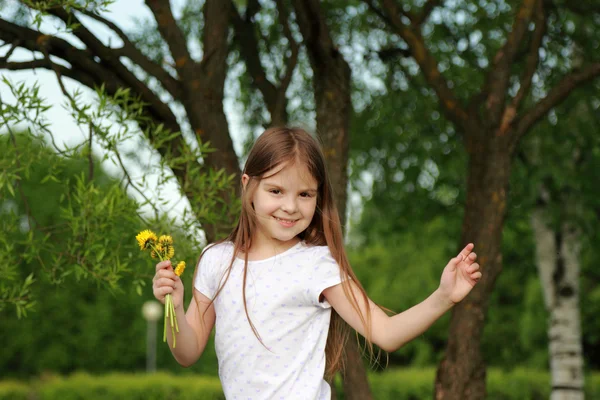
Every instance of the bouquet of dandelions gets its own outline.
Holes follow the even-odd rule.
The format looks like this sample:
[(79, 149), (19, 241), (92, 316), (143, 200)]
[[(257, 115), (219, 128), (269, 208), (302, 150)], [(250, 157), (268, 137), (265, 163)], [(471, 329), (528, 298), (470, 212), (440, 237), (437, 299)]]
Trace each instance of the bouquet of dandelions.
[[(150, 250), (151, 257), (160, 261), (170, 260), (175, 254), (172, 237), (168, 235), (161, 235), (158, 239), (156, 234), (150, 230), (144, 230), (137, 235), (136, 239), (142, 251), (146, 250)], [(163, 340), (166, 343), (167, 323), (170, 323), (173, 340), (173, 348), (176, 348), (176, 332), (179, 332), (172, 296), (170, 293), (165, 296), (165, 304)], [(176, 265), (174, 272), (177, 276), (181, 276), (186, 266), (185, 262), (181, 261), (177, 263), (173, 261), (171, 265)]]

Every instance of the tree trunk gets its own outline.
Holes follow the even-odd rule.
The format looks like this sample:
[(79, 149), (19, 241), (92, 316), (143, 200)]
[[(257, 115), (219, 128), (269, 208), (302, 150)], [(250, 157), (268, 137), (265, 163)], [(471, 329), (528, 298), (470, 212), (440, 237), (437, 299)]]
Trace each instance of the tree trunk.
[(473, 241), (483, 275), (481, 280), (471, 293), (453, 309), (445, 355), (439, 366), (435, 384), (435, 400), (480, 400), (486, 397), (485, 381), (486, 373), (480, 346), (484, 324), (484, 318), (494, 283), (502, 268), (501, 243), (501, 235), (505, 216), (506, 202), (506, 193), (509, 180), (511, 159), (505, 136), (490, 135), (485, 132), (475, 132), (468, 136), (474, 143), (469, 144), (470, 159), (468, 173), (467, 196), (460, 248)]
[(544, 207), (540, 206), (532, 213), (531, 222), (536, 240), (536, 255), (538, 272), (542, 283), (545, 304), (549, 314), (548, 332), (552, 390), (551, 395), (551, 400), (584, 400), (584, 382), (581, 328), (579, 308), (579, 276), (580, 272), (579, 255), (579, 233), (564, 223), (561, 227), (560, 232), (554, 232), (544, 219)]
[[(345, 224), (348, 179), (347, 172), (349, 145), (349, 122), (352, 114), (351, 93), (351, 69), (333, 42), (318, 0), (296, 0), (293, 2), (300, 30), (304, 38), (312, 68), (314, 72), (313, 83), (315, 95), (317, 131), (321, 141), (331, 180), (339, 214), (343, 225)], [(345, 400), (372, 400), (366, 372), (357, 343), (351, 337), (345, 350), (345, 370), (342, 374)]]

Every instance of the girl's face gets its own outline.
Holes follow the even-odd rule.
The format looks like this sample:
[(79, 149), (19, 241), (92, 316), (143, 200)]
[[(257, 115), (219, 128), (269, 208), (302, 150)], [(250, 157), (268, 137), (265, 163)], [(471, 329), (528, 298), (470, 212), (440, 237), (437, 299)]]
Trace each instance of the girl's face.
[[(261, 180), (253, 195), (252, 199), (259, 229), (254, 236), (255, 243), (260, 245), (271, 244), (278, 246), (289, 244), (290, 241), (296, 241), (296, 236), (302, 232), (310, 225), (316, 209), (318, 188), (318, 184), (305, 166), (298, 162), (280, 165), (267, 172)], [(250, 178), (245, 173), (241, 180), (245, 187)]]

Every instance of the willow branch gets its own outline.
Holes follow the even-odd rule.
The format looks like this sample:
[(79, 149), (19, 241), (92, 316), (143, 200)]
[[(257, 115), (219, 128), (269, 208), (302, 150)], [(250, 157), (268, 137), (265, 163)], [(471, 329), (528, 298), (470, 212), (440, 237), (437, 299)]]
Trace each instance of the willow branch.
[[(87, 115), (79, 107), (75, 100), (67, 90), (63, 82), (61, 74), (58, 69), (53, 69), (57, 79), (60, 88), (63, 95), (69, 100), (71, 107), (81, 115), (85, 115), (89, 126), (90, 134), (89, 132), (90, 158), (91, 156), (91, 148), (92, 132), (98, 133), (99, 129)], [(136, 191), (154, 208), (156, 218), (158, 218), (159, 213), (157, 208), (150, 200), (143, 191), (138, 188), (133, 182), (123, 162), (119, 152), (115, 145), (110, 147), (116, 156), (123, 173), (127, 176), (128, 183), (127, 187), (130, 183), (133, 188)], [(94, 170), (90, 168), (90, 181)], [(45, 52), (45, 56), (49, 61), (49, 54)], [(92, 162), (91, 158), (89, 162)]]
[[(15, 172), (18, 178), (16, 181), (16, 185), (18, 189), (20, 196), (24, 206), (27, 217), (29, 229), (34, 229), (39, 225), (37, 221), (33, 215), (26, 196), (24, 192), (21, 184), (22, 180), (19, 172)], [(21, 167), (20, 158), (18, 148), (16, 141), (16, 136), (6, 118), (3, 113), (4, 126), (5, 125), (9, 133), (11, 141), (15, 150), (15, 163), (18, 171), (20, 171)], [(2, 103), (1, 96), (0, 98), (0, 104)], [(34, 225), (32, 224), (32, 220), (36, 224)]]

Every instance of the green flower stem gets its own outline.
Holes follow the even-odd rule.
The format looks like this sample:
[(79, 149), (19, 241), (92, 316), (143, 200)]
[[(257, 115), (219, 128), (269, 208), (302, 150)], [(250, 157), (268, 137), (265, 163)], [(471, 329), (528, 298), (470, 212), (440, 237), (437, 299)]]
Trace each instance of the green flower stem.
[(176, 337), (174, 325), (175, 312), (174, 308), (174, 304), (171, 295), (170, 298), (169, 305), (171, 309), (170, 314), (170, 322), (172, 335), (173, 341), (173, 348), (177, 347), (176, 346)]
[[(172, 295), (168, 293), (165, 297), (164, 325), (163, 334), (163, 342), (167, 342), (167, 325), (169, 322), (171, 329), (173, 341), (173, 348), (177, 347), (176, 346), (176, 332), (179, 332)], [(150, 245), (151, 249), (155, 251), (160, 261), (166, 261), (163, 254), (157, 250), (154, 245)]]
[(165, 298), (165, 310), (164, 315), (165, 313), (164, 325), (163, 338), (163, 342), (166, 342), (167, 323), (167, 316), (168, 310), (166, 296)]

